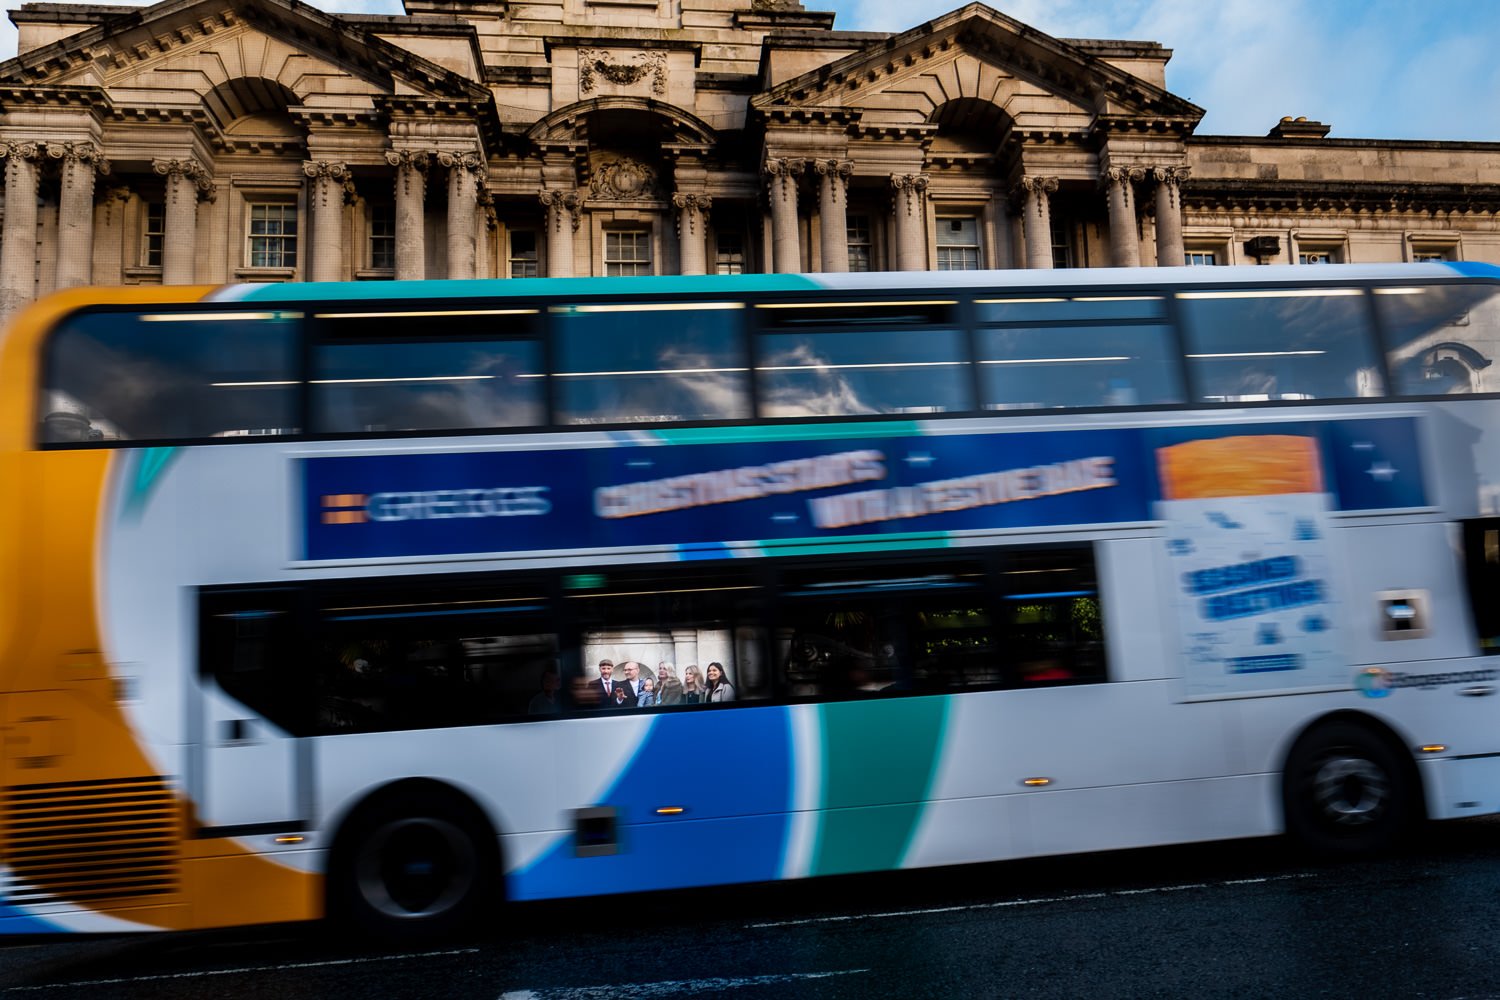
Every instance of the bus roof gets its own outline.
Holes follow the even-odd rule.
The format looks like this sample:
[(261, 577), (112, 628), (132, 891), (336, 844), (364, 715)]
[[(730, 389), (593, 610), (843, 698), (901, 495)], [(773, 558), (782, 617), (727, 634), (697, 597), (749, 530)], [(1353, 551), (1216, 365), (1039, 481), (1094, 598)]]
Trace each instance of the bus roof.
[(1039, 289), (1082, 286), (1098, 288), (1246, 284), (1450, 279), (1459, 278), (1500, 281), (1500, 266), (1470, 262), (1410, 264), (1292, 265), (1215, 267), (1121, 268), (947, 272), (901, 272), (541, 278), (362, 282), (237, 284), (225, 286), (208, 295), (208, 302), (294, 303), (372, 300), (430, 300), (519, 297), (567, 299), (598, 296), (644, 296), (766, 294), (829, 291), (954, 291), (962, 289)]

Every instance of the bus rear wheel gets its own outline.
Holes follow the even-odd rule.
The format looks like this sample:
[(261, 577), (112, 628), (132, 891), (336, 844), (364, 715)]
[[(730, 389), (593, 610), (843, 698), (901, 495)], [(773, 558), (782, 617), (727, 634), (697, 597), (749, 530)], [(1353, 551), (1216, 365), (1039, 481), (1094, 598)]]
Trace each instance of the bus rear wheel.
[(1412, 830), (1418, 807), (1416, 787), (1406, 762), (1392, 745), (1365, 727), (1348, 722), (1335, 722), (1305, 733), (1290, 753), (1283, 780), (1283, 803), (1287, 830), (1296, 840), (1317, 853), (1334, 856), (1360, 856), (1395, 848)]
[(479, 923), (487, 908), (499, 905), (496, 896), (498, 861), (494, 837), (472, 806), (448, 796), (421, 793), (390, 796), (369, 804), (352, 817), (335, 846), (329, 874), (329, 910), (339, 924), (385, 940), (428, 940), (450, 936)]

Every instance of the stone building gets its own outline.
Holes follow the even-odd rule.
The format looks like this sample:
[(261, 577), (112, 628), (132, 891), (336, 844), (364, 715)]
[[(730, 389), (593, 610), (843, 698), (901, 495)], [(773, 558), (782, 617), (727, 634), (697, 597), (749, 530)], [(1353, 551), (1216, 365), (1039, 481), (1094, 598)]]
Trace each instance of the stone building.
[(330, 15), (293, 0), (166, 0), (146, 8), (28, 2), (9, 15), (19, 28), (19, 56), (0, 65), (0, 152), (5, 172), (0, 308), (5, 313), (52, 289), (95, 284), (1089, 266), (1303, 261), (1500, 260), (1500, 144), (1330, 139), (1321, 123), (1286, 118), (1263, 137), (1195, 135), (1203, 110), (1164, 89), (1169, 50), (1154, 42), (1055, 39), (977, 2), (895, 35), (834, 30), (832, 16), (786, 0), (406, 0), (406, 17)]

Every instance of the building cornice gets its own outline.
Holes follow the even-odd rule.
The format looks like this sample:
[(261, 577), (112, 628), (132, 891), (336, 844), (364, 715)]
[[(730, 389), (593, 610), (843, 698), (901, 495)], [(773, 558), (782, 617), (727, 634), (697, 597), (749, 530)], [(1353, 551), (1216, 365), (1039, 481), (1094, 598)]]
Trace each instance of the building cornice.
[(1198, 209), (1235, 208), (1271, 211), (1383, 211), (1431, 213), (1456, 211), (1500, 213), (1500, 184), (1454, 184), (1436, 183), (1252, 180), (1202, 178), (1195, 174), (1180, 187), (1181, 197), (1186, 207)]

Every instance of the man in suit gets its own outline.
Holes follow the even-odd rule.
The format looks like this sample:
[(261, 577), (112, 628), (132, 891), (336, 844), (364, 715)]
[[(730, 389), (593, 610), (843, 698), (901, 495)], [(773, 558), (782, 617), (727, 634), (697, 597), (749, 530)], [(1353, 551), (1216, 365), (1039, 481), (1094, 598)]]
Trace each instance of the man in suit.
[(639, 673), (640, 664), (634, 661), (627, 661), (621, 666), (626, 678), (615, 686), (615, 702), (618, 707), (636, 707), (639, 699), (641, 683)]
[(616, 707), (614, 688), (612, 681), (613, 663), (608, 659), (603, 659), (598, 663), (600, 679), (597, 683), (602, 693), (599, 703), (600, 708), (611, 708)]

